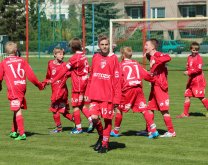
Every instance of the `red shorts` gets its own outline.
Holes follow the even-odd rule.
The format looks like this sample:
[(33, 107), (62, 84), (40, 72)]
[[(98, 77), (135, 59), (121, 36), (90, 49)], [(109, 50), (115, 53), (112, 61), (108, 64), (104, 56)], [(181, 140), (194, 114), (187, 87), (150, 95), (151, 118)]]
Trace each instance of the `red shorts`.
[(85, 104), (89, 104), (90, 102), (88, 98), (89, 97), (84, 96), (84, 93), (78, 92), (73, 92), (71, 95), (71, 105), (74, 107), (83, 106)]
[(165, 91), (161, 89), (162, 88), (158, 86), (154, 86), (153, 88), (152, 86), (151, 92), (149, 98), (149, 100), (147, 108), (149, 110), (154, 110), (165, 111), (169, 110), (169, 97), (168, 92)]
[(119, 109), (124, 112), (128, 112), (132, 107), (133, 112), (142, 112), (148, 109), (147, 108), (146, 102), (142, 88), (136, 87), (138, 88), (132, 88), (128, 90), (127, 90), (124, 92), (122, 92), (121, 104), (119, 105)]
[(193, 97), (200, 98), (203, 97), (201, 98), (205, 97), (205, 88), (204, 87), (200, 88), (196, 87), (198, 88), (191, 87), (193, 88), (187, 88), (184, 94), (185, 97)]
[(50, 111), (53, 112), (55, 112), (64, 113), (69, 111), (70, 107), (68, 101), (59, 100), (55, 101), (57, 102), (51, 103)]
[(91, 115), (95, 115), (100, 116), (103, 118), (109, 119), (113, 119), (114, 113), (114, 107), (112, 103), (99, 101), (92, 101), (90, 104), (89, 110)]
[(20, 99), (18, 99), (10, 100), (10, 109), (13, 111), (18, 111), (20, 109), (25, 109), (26, 111), (27, 107), (26, 99), (24, 98)]

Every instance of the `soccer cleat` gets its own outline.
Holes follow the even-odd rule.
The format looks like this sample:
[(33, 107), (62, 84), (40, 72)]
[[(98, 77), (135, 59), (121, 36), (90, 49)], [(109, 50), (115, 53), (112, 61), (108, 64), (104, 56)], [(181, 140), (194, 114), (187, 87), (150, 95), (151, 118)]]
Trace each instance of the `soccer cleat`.
[(148, 136), (148, 132), (146, 130), (142, 130), (140, 131), (139, 131), (135, 134), (138, 136)]
[(17, 138), (18, 137), (18, 133), (16, 132), (10, 132), (9, 136), (12, 138)]
[(120, 135), (115, 133), (113, 130), (110, 132), (110, 136), (113, 137), (119, 137)]
[(184, 118), (189, 117), (189, 114), (185, 114), (183, 113), (180, 115), (176, 116), (176, 118)]
[(94, 126), (92, 121), (89, 125), (88, 130), (87, 128), (87, 133), (92, 133), (94, 130)]
[(82, 134), (83, 132), (82, 128), (81, 130), (73, 129), (72, 129), (71, 134)]
[(176, 137), (176, 133), (175, 132), (171, 133), (170, 132), (166, 132), (164, 135), (160, 135), (160, 137), (164, 138), (168, 137), (166, 138), (172, 137)]
[(93, 148), (95, 150), (93, 151), (98, 151), (102, 146), (102, 141), (103, 137), (101, 135), (95, 144)]
[(54, 133), (58, 133), (62, 132), (62, 128), (57, 128), (59, 127), (56, 128), (49, 132), (52, 134)]
[(150, 133), (151, 134), (147, 137), (150, 139), (153, 139), (158, 137), (159, 135), (158, 131), (154, 131), (156, 132)]
[(24, 134), (23, 135), (19, 135), (16, 139), (15, 137), (15, 140), (26, 140), (26, 135)]
[(108, 151), (108, 147), (106, 146), (101, 146), (99, 150), (98, 149), (98, 153), (107, 153)]

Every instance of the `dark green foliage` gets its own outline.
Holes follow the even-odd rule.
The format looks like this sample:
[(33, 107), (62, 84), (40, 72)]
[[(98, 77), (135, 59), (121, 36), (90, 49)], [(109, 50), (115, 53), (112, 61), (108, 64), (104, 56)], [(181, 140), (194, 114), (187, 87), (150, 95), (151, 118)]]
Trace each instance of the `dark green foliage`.
[[(109, 32), (109, 21), (110, 19), (114, 19), (119, 18), (119, 14), (118, 16), (119, 9), (116, 9), (114, 3), (108, 3), (104, 4), (100, 3), (102, 4), (94, 4), (94, 17), (95, 23), (95, 40), (97, 40), (97, 36), (102, 33), (103, 34), (108, 34)], [(87, 35), (86, 33), (87, 42), (88, 44), (92, 43), (92, 5), (90, 4), (88, 5), (86, 5), (86, 13), (85, 18), (86, 16), (86, 27)]]

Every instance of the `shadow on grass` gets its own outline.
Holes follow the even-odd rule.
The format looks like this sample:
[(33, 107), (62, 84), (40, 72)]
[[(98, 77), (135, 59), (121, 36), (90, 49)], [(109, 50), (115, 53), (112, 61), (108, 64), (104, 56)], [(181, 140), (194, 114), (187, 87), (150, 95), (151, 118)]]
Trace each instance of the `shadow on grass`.
[(121, 149), (126, 148), (126, 145), (124, 143), (114, 142), (109, 142), (109, 152), (110, 150)]
[(49, 134), (45, 134), (33, 132), (25, 132), (26, 136), (29, 137), (35, 135), (47, 135)]
[(203, 113), (199, 112), (190, 112), (189, 115), (192, 116), (200, 117), (205, 116)]
[[(122, 132), (121, 136), (148, 136), (147, 132), (146, 135), (145, 133), (139, 134), (137, 133), (142, 132), (143, 132), (143, 130), (139, 131), (129, 130), (125, 132)], [(161, 129), (157, 129), (157, 131), (158, 131), (160, 135), (165, 133), (166, 132), (168, 131)]]

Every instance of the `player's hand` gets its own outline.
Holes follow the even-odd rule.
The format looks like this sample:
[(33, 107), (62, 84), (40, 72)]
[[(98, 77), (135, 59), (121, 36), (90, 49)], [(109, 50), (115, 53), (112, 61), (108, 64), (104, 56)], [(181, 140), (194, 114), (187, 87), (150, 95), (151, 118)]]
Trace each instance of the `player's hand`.
[(188, 75), (188, 71), (184, 71), (184, 75)]
[(43, 90), (45, 88), (44, 84), (40, 82), (38, 86), (39, 90)]

